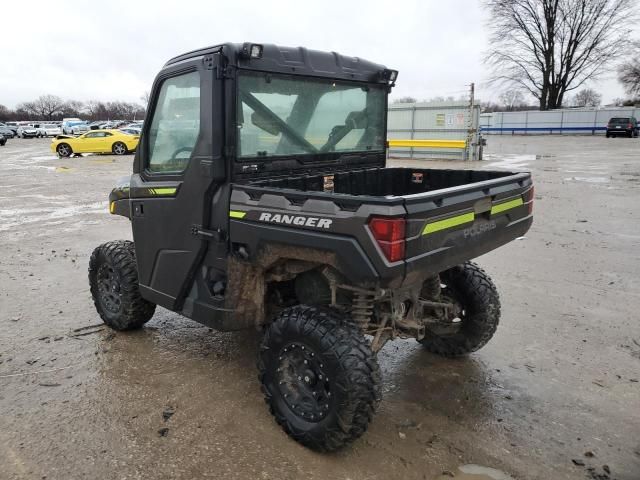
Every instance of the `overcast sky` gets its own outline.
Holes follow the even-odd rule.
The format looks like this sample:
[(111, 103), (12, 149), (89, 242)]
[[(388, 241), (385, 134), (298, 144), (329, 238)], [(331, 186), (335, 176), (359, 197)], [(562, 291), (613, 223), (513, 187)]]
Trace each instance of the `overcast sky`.
[[(189, 50), (228, 41), (237, 42), (249, 41), (330, 50), (371, 60), (399, 70), (399, 77), (393, 96), (411, 95), (420, 99), (433, 97), (465, 94), (471, 81), (476, 83), (478, 95), (482, 100), (498, 100), (499, 90), (485, 86), (489, 71), (482, 63), (483, 52), (488, 48), (486, 19), (479, 0), (463, 0), (436, 2), (421, 0), (369, 1), (327, 0), (311, 1), (297, 0), (218, 2), (210, 0), (183, 0), (170, 2), (106, 1), (72, 1), (57, 0), (20, 2), (13, 0), (2, 4), (0, 19), (3, 39), (0, 57), (0, 103), (12, 108), (41, 94), (52, 93), (65, 99), (90, 100), (120, 100), (140, 102), (141, 95), (149, 90), (155, 74), (169, 58)], [(605, 103), (624, 95), (613, 71), (592, 86), (602, 93)]]

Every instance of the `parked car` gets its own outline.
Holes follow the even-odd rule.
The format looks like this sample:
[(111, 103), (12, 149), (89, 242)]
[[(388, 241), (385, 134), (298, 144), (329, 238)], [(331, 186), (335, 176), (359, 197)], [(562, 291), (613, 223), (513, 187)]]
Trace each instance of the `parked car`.
[(119, 131), (132, 135), (140, 135), (141, 131), (139, 128), (125, 127), (121, 128), (120, 127)]
[(607, 138), (619, 135), (624, 135), (628, 137), (638, 137), (639, 133), (639, 127), (637, 119), (634, 117), (612, 117), (607, 124), (606, 135)]
[(134, 151), (137, 147), (139, 140), (139, 136), (126, 134), (117, 130), (92, 130), (77, 137), (66, 135), (59, 135), (51, 142), (51, 150), (56, 153), (61, 157), (68, 157), (75, 153), (112, 153), (116, 155), (122, 155)]
[(34, 138), (40, 136), (38, 130), (38, 129), (31, 125), (20, 125), (17, 130), (17, 136), (23, 138)]
[(70, 134), (72, 133), (71, 128), (74, 124), (80, 123), (84, 123), (81, 119), (77, 118), (64, 118), (61, 125), (63, 134)]
[(44, 137), (55, 136), (62, 134), (62, 129), (58, 125), (52, 124), (41, 124), (38, 129), (40, 136)]
[(17, 134), (17, 130), (19, 126), (17, 122), (5, 122), (5, 126), (11, 130), (13, 131), (13, 135), (16, 136)]
[(108, 122), (102, 121), (94, 121), (88, 125), (89, 129), (90, 130), (94, 130), (105, 129), (105, 124)]
[(71, 134), (76, 135), (78, 135), (90, 131), (89, 126), (87, 122), (80, 122), (82, 123), (77, 123), (72, 125), (71, 128)]
[(7, 126), (4, 124), (0, 124), (0, 135), (1, 135), (5, 138), (12, 138), (15, 136), (15, 132)]

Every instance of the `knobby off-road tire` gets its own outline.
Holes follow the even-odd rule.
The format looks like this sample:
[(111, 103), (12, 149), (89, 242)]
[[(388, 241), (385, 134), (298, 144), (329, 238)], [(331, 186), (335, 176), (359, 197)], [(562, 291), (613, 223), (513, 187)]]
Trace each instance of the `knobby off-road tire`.
[(267, 326), (260, 347), (258, 359), (259, 376), (266, 402), (277, 422), (287, 434), (306, 447), (319, 451), (335, 451), (354, 441), (365, 432), (381, 398), (381, 374), (376, 358), (362, 332), (344, 316), (327, 308), (301, 305), (283, 310), (271, 324)]
[(441, 282), (447, 286), (441, 290), (444, 300), (450, 300), (459, 304), (462, 308), (460, 328), (458, 332), (448, 335), (437, 335), (428, 331), (426, 336), (420, 341), (429, 352), (448, 357), (462, 356), (478, 350), (488, 343), (496, 331), (500, 317), (500, 304), (498, 292), (494, 284), (486, 272), (473, 262), (467, 262), (441, 273)]
[(137, 267), (133, 242), (121, 240), (108, 242), (97, 247), (92, 253), (89, 264), (89, 277), (90, 289), (96, 309), (104, 322), (113, 329), (121, 331), (140, 328), (153, 316), (156, 305), (142, 298), (139, 291)]

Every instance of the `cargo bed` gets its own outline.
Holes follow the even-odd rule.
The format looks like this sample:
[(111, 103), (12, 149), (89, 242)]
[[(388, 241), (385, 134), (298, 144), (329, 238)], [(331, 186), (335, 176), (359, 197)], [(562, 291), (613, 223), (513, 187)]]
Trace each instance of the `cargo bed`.
[[(524, 172), (436, 169), (390, 168), (371, 168), (321, 174), (258, 179), (233, 185), (231, 200), (231, 238), (249, 239), (250, 251), (257, 252), (263, 244), (275, 242), (296, 246), (309, 246), (335, 252), (339, 262), (356, 283), (375, 276), (385, 284), (413, 281), (418, 277), (439, 272), (488, 252), (524, 234), (532, 222), (531, 208), (533, 191), (530, 173)], [(375, 217), (404, 219), (404, 258), (399, 261), (390, 261), (372, 237), (369, 222)], [(299, 217), (320, 219), (307, 221)]]

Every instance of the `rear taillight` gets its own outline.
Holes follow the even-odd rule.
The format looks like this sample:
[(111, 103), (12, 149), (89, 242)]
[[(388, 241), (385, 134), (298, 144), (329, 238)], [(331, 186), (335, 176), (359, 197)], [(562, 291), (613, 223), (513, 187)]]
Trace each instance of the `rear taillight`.
[(630, 129), (634, 128), (632, 127), (634, 126), (630, 123), (629, 123), (627, 128)]
[(394, 262), (402, 260), (405, 255), (405, 227), (406, 223), (404, 218), (372, 217), (369, 222), (369, 228), (374, 238), (385, 255), (390, 262)]
[(528, 214), (530, 215), (532, 214), (534, 199), (534, 194), (535, 190), (533, 185), (525, 194), (525, 202), (527, 205), (528, 210)]

